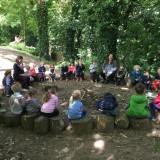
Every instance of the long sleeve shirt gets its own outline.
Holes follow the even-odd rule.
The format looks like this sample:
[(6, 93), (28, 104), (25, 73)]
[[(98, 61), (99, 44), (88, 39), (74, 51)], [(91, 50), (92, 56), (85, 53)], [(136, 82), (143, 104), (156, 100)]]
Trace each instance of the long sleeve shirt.
[(50, 113), (54, 112), (55, 109), (58, 109), (58, 97), (55, 95), (51, 95), (51, 97), (49, 101), (44, 103), (41, 108), (41, 112), (46, 113)]

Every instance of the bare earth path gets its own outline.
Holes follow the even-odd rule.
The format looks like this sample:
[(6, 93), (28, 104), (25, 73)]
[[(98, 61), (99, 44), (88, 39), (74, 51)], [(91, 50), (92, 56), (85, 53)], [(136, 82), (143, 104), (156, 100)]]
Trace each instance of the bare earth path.
[[(71, 132), (67, 132), (65, 131), (58, 135), (53, 135), (50, 133), (44, 136), (35, 135), (35, 133), (31, 131), (23, 131), (21, 127), (17, 128), (10, 128), (0, 124), (0, 160), (160, 160), (160, 138), (152, 137), (147, 137), (147, 134), (151, 131), (137, 131), (130, 129), (124, 130), (118, 129), (114, 129), (113, 133), (100, 133), (94, 129), (89, 135), (79, 136), (75, 135)], [(85, 94), (83, 101), (85, 107), (89, 113), (95, 112), (95, 103), (98, 98), (103, 96), (106, 91), (108, 91), (115, 95), (119, 103), (118, 110), (124, 110), (124, 106), (128, 103), (130, 96), (133, 92), (131, 89), (127, 91), (122, 91), (120, 87), (116, 87), (111, 84), (103, 85), (105, 84), (94, 84), (89, 81), (80, 82), (70, 81), (69, 82), (57, 80), (54, 84), (58, 86), (59, 90), (58, 93), (63, 114), (65, 113), (68, 107), (68, 102), (71, 92), (76, 89), (83, 91), (83, 88), (88, 88), (95, 93), (93, 96)], [(3, 78), (3, 73), (5, 69), (11, 69), (13, 65), (15, 57), (22, 52), (2, 47), (0, 47), (0, 74)], [(40, 61), (37, 61), (32, 58), (28, 57), (23, 54), (25, 63), (32, 62), (38, 65)], [(34, 87), (40, 91), (39, 94), (42, 95), (43, 93), (41, 92), (42, 84), (39, 84)], [(2, 97), (3, 102), (8, 104), (8, 100), (6, 97)]]

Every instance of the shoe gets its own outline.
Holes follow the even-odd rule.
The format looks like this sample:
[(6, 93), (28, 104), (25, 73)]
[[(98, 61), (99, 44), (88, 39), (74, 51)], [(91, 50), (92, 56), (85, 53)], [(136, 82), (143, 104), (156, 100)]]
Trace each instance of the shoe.
[(150, 119), (155, 122), (157, 120), (155, 119), (157, 118), (153, 117)]

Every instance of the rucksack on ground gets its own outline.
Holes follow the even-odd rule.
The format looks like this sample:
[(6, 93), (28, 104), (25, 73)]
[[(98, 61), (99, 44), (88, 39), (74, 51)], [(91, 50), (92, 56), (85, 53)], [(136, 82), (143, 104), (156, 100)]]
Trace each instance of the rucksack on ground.
[(103, 110), (101, 111), (109, 110), (113, 110), (118, 106), (117, 101), (115, 96), (114, 96), (110, 93), (106, 93), (104, 97), (100, 100), (98, 101), (97, 106), (97, 110)]

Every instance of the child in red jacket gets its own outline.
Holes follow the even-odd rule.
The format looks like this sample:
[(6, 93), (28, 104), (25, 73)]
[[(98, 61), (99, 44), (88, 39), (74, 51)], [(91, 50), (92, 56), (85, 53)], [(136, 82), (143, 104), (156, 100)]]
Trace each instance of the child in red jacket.
[(160, 67), (157, 71), (157, 74), (154, 81), (152, 83), (152, 87), (156, 90), (154, 91), (158, 91), (158, 88), (160, 88)]

